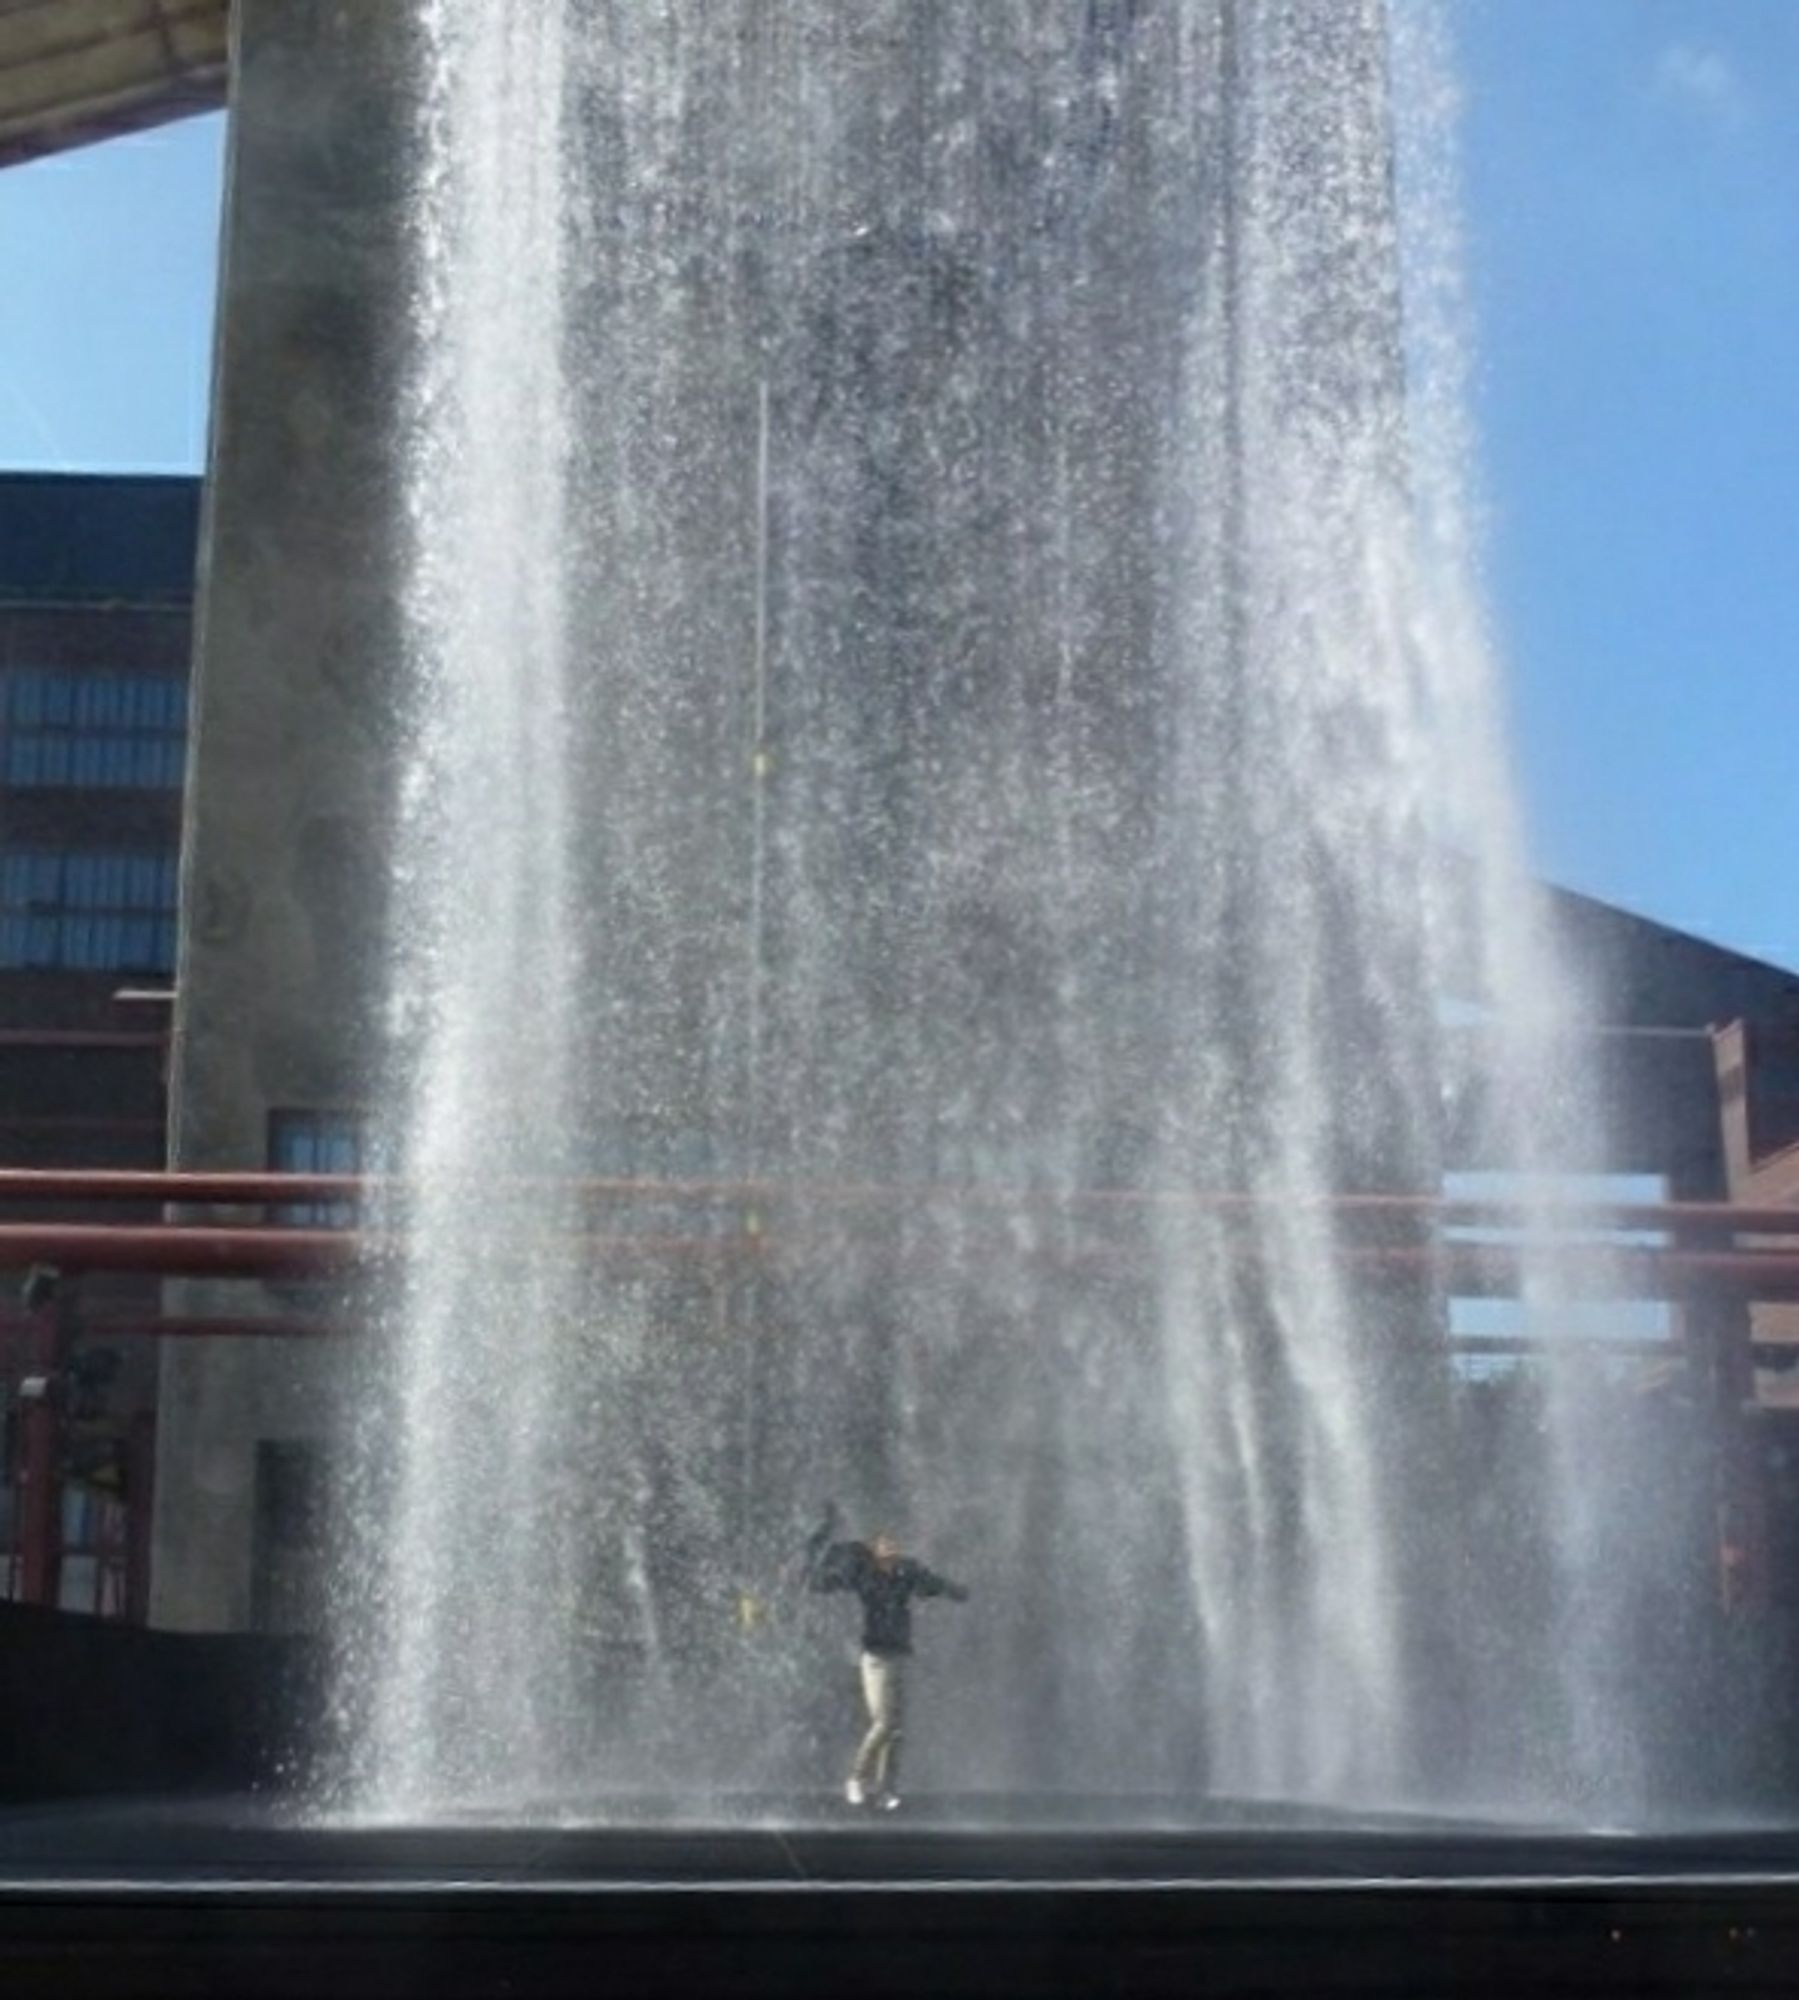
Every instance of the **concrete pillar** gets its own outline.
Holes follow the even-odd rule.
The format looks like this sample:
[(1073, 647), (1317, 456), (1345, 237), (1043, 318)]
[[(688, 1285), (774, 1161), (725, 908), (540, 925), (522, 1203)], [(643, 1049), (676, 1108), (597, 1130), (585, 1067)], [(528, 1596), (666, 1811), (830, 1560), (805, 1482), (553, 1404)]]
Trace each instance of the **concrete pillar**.
[[(386, 771), (396, 668), (390, 430), (403, 299), (392, 279), (403, 253), (404, 8), (317, 5), (314, 0), (239, 0), (209, 494), (204, 534), (183, 868), (183, 923), (172, 1075), (172, 1162), (177, 1168), (258, 1168), (267, 1164), (273, 1111), (360, 1108), (370, 1090), (372, 980), (384, 882)], [(325, 1356), (269, 1344), (172, 1342), (162, 1357), (151, 1621), (188, 1630), (240, 1627), (249, 1621), (256, 1441), (316, 1433), (329, 1395)], [(247, 1287), (171, 1286), (171, 1311), (245, 1310)]]

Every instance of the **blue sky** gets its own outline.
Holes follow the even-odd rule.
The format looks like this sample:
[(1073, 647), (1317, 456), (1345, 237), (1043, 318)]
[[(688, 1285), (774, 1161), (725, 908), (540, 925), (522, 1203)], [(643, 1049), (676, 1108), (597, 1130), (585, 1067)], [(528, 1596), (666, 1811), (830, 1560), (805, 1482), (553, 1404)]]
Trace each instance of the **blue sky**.
[(203, 457), (225, 121), (215, 115), (0, 172), (0, 467), (196, 470)]
[[(1799, 0), (1450, 0), (1464, 56), (1466, 184), (1481, 345), (1478, 404), (1490, 522), (1490, 599), (1510, 670), (1518, 753), (1540, 865), (1560, 880), (1740, 948), (1799, 965)], [(209, 118), (0, 175), (0, 465), (195, 468), (202, 454), (223, 126)]]
[(1799, 965), (1799, 0), (1461, 0), (1467, 202), (1483, 363), (1478, 404), (1490, 529), (1490, 594), (1511, 675), (1521, 768), (1541, 864), (1573, 885), (1761, 955)]

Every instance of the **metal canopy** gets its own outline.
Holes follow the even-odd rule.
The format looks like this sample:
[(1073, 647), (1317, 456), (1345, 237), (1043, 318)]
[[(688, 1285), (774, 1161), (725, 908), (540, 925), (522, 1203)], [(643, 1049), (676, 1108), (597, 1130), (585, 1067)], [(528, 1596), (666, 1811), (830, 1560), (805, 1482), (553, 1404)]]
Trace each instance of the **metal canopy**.
[(230, 0), (0, 0), (0, 167), (224, 106), (227, 94)]

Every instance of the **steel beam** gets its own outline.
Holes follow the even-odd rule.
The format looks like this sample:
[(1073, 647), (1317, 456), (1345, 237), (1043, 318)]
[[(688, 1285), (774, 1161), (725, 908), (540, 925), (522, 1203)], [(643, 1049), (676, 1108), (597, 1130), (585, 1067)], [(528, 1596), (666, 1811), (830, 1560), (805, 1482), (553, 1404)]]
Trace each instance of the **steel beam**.
[(61, 1547), (60, 1417), (61, 1308), (53, 1299), (30, 1313), (23, 1368), (18, 1379), (19, 1410), (18, 1539), (20, 1600), (27, 1604), (54, 1609), (60, 1594)]

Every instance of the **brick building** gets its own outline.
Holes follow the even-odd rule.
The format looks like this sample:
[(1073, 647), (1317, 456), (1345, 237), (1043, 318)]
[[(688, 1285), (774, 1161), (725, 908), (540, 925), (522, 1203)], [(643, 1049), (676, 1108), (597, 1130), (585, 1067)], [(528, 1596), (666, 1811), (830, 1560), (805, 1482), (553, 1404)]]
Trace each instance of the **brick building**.
[[(166, 1159), (166, 1037), (172, 978), (200, 482), (187, 478), (0, 475), (0, 1167), (160, 1168)], [(92, 1373), (81, 1416), (71, 1415), (59, 1595), (64, 1607), (118, 1616), (142, 1611), (155, 1357), (148, 1341), (106, 1346), (103, 1335), (84, 1343)], [(90, 1278), (78, 1302), (83, 1322), (149, 1317), (157, 1305), (151, 1280)], [(0, 1596), (16, 1587), (16, 1500), (10, 1458), (0, 1482)], [(17, 1349), (16, 1293), (0, 1291), (0, 1342)], [(0, 1349), (0, 1364), (17, 1376), (17, 1354)]]

